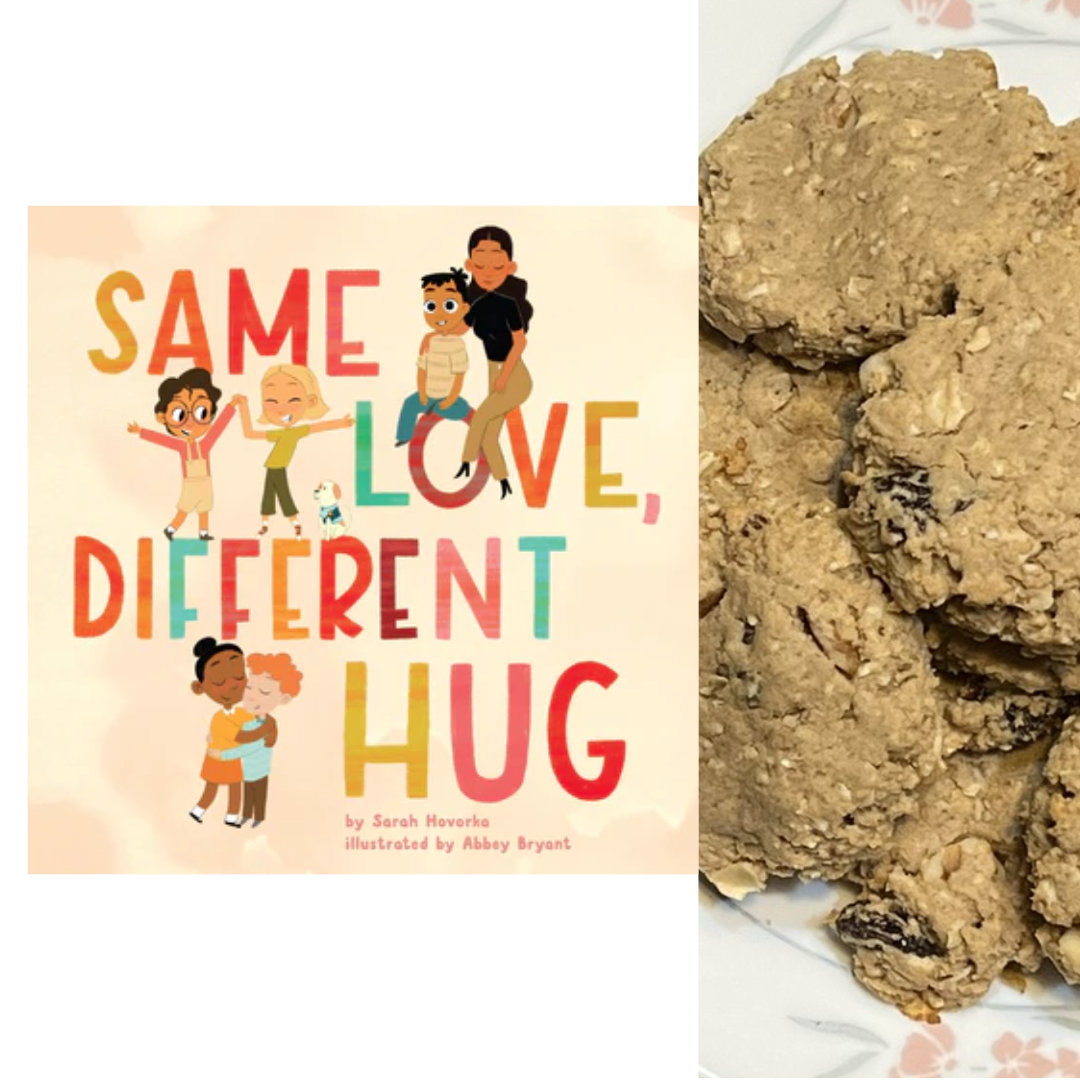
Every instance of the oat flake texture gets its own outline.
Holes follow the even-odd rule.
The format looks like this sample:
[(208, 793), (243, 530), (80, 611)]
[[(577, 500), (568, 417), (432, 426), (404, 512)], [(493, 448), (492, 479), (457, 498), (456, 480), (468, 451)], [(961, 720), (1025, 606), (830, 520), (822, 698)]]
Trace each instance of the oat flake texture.
[(812, 61), (765, 93), (700, 156), (700, 309), (705, 318), (730, 337), (812, 368), (829, 361), (865, 356), (907, 337), (921, 316), (947, 313), (955, 305), (960, 276), (973, 268), (1000, 263), (1036, 230), (1055, 226), (1070, 203), (1080, 178), (1075, 153), (1067, 152), (1067, 135), (1051, 123), (1041, 103), (1023, 89), (999, 89), (993, 62), (984, 52), (948, 51), (939, 59), (913, 53), (866, 54), (845, 74), (833, 59)]
[(1080, 983), (1080, 122), (1054, 127), (1038, 100), (1021, 89), (999, 90), (991, 59), (972, 49), (935, 58), (911, 53), (868, 54), (843, 74), (834, 60), (818, 60), (780, 80), (701, 155), (699, 536), (700, 540), (700, 869), (724, 896), (740, 900), (775, 877), (845, 879), (859, 891), (828, 920), (861, 984), (914, 1019), (935, 1022), (941, 1011), (971, 1005), (1002, 975), (1012, 983), (1048, 958), (1068, 982)]

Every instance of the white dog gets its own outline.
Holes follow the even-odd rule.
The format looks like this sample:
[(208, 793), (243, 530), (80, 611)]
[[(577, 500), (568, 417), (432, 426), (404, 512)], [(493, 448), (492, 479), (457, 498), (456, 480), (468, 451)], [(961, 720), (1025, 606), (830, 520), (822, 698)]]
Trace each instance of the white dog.
[(338, 501), (341, 497), (341, 490), (338, 484), (331, 481), (324, 481), (314, 490), (314, 496), (318, 503), (321, 534), (324, 540), (330, 540), (345, 534), (350, 526), (350, 521), (339, 506)]

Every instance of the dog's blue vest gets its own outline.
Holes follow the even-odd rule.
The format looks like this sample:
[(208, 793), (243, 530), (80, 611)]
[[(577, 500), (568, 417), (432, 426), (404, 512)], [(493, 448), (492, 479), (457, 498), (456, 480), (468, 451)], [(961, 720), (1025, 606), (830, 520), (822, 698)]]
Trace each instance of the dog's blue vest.
[(320, 521), (324, 524), (328, 522), (333, 524), (342, 519), (342, 515), (336, 503), (329, 507), (319, 507)]

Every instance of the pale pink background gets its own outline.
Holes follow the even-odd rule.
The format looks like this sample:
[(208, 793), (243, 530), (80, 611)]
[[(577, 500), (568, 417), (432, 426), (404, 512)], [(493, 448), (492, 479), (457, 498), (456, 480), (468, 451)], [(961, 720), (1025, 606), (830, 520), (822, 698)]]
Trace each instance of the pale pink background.
[[(695, 213), (688, 209), (181, 209), (32, 209), (30, 216), (30, 520), (30, 703), (29, 730), (30, 870), (49, 872), (693, 872), (696, 865), (696, 623), (695, 454), (696, 450)], [(240, 601), (252, 614), (237, 637), (247, 651), (290, 651), (306, 675), (301, 697), (280, 712), (267, 822), (260, 834), (224, 828), (222, 795), (199, 827), (186, 814), (203, 786), (198, 775), (211, 708), (190, 693), (193, 640), (206, 633), (221, 637), (218, 544), (206, 560), (188, 560), (187, 604), (201, 613), (182, 641), (168, 638), (168, 553), (161, 529), (173, 512), (179, 482), (177, 455), (141, 442), (124, 430), (130, 419), (150, 427), (158, 381), (146, 369), (172, 271), (193, 269), (220, 387), (255, 397), (264, 360), (248, 345), (245, 375), (231, 378), (225, 366), (228, 268), (245, 267), (264, 322), (270, 322), (292, 268), (311, 269), (310, 362), (335, 417), (364, 399), (375, 402), (375, 488), (412, 492), (406, 508), (353, 508), (353, 531), (375, 551), (380, 537), (420, 537), (420, 557), (399, 562), (398, 595), (420, 633), (414, 641), (380, 641), (375, 585), (351, 613), (367, 628), (357, 639), (317, 639), (317, 517), (310, 489), (326, 477), (352, 492), (352, 433), (323, 433), (301, 443), (289, 473), (313, 556), (291, 562), (290, 602), (313, 632), (307, 641), (275, 641), (270, 633), (270, 551), (240, 564)], [(422, 333), (419, 275), (462, 263), (471, 228), (491, 221), (508, 228), (536, 311), (526, 356), (536, 387), (523, 412), (535, 458), (551, 401), (567, 401), (570, 413), (547, 508), (526, 507), (504, 433), (515, 496), (501, 503), (493, 486), (462, 511), (437, 510), (420, 497), (408, 479), (405, 451), (392, 449), (396, 409), (414, 385), (415, 347)], [(408, 800), (401, 766), (369, 766), (366, 797), (344, 797), (342, 756), (344, 663), (367, 660), (369, 738), (402, 741), (409, 662), (429, 663), (432, 732), (429, 799)], [(497, 772), (504, 760), (506, 664), (529, 661), (533, 668), (532, 744), (525, 786), (510, 801), (485, 807), (459, 793), (449, 760), (449, 666), (471, 661), (480, 772)], [(344, 851), (343, 815), (475, 813), (491, 819), (490, 837), (572, 838), (573, 850), (528, 858), (477, 853), (380, 853)], [(586, 740), (622, 737), (628, 745), (626, 770), (614, 796), (599, 803), (578, 802), (561, 790), (548, 765), (545, 736), (548, 695), (563, 668), (590, 658), (620, 672), (610, 690), (584, 686), (571, 713), (570, 750), (582, 773), (595, 776), (598, 763), (584, 755)], [(488, 536), (503, 539), (502, 638), (486, 640), (456, 595), (452, 641), (434, 640), (435, 539), (450, 536), (477, 575)], [(101, 539), (119, 553), (129, 591), (119, 625), (105, 637), (77, 641), (72, 634), (72, 551), (79, 532)], [(254, 536), (267, 444), (243, 440), (236, 420), (213, 451), (216, 537)], [(325, 271), (380, 269), (382, 286), (346, 293), (346, 339), (361, 338), (381, 369), (378, 378), (325, 378)], [(585, 400), (637, 400), (640, 416), (605, 423), (604, 472), (621, 472), (637, 509), (585, 509), (583, 500)], [(137, 274), (147, 295), (141, 303), (118, 302), (139, 340), (139, 357), (130, 371), (108, 377), (91, 367), (87, 349), (117, 350), (93, 302), (101, 279), (120, 268)], [(518, 536), (565, 534), (568, 552), (553, 555), (551, 639), (532, 639), (532, 557), (517, 552)], [(136, 639), (133, 595), (137, 537), (154, 542), (154, 638)], [(465, 426), (444, 424), (429, 439), (428, 464), (450, 484)], [(484, 394), (482, 349), (471, 333), (465, 394), (475, 405)], [(642, 524), (646, 492), (662, 495), (659, 521)]]

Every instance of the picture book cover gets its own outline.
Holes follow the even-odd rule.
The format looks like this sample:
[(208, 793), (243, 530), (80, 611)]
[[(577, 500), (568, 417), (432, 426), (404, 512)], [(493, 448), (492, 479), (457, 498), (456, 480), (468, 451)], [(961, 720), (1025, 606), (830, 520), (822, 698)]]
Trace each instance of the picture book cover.
[(46, 873), (493, 873), (688, 872), (696, 867), (696, 495), (697, 393), (692, 336), (697, 254), (693, 208), (40, 207), (29, 210), (29, 870)]

